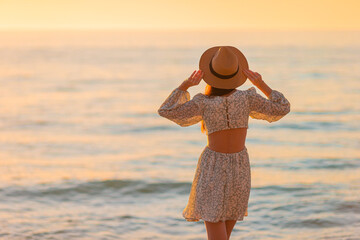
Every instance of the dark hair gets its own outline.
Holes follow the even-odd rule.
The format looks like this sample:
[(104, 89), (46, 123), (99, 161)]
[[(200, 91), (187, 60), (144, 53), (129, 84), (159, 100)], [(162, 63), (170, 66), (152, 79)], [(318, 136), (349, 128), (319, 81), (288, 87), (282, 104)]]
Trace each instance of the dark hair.
[[(208, 96), (220, 96), (225, 95), (229, 93), (235, 89), (223, 89), (210, 86), (212, 85), (207, 84), (205, 88), (205, 92), (204, 94)], [(204, 122), (202, 119), (201, 124), (201, 132), (203, 132), (204, 134), (206, 127)]]

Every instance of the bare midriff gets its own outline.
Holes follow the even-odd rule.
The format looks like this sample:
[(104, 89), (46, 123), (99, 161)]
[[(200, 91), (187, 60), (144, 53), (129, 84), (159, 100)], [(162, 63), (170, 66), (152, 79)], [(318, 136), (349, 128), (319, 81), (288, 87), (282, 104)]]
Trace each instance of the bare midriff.
[(228, 129), (214, 132), (208, 135), (208, 147), (212, 150), (217, 152), (228, 153), (233, 153), (242, 151), (244, 149), (245, 145), (246, 136), (247, 132), (247, 128), (234, 128), (232, 129)]

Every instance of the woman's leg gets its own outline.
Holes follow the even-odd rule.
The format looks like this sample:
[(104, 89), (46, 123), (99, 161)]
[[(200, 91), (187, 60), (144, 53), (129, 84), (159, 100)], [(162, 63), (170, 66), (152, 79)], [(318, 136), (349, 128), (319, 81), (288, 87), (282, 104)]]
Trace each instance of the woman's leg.
[(225, 222), (220, 221), (215, 223), (206, 221), (204, 221), (206, 228), (207, 232), (208, 240), (228, 240), (227, 235)]
[(225, 222), (227, 235), (227, 239), (229, 240), (230, 238), (231, 233), (237, 221), (238, 220), (226, 220)]

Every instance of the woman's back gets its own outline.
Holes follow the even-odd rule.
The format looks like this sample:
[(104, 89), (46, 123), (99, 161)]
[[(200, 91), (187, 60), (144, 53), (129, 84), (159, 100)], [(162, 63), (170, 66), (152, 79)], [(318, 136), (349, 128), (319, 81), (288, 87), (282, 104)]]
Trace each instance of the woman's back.
[(245, 145), (247, 130), (247, 128), (232, 128), (234, 129), (229, 129), (217, 131), (212, 133), (208, 135), (208, 144), (209, 148), (217, 152), (228, 153), (233, 153), (242, 151), (244, 149)]
[[(247, 127), (243, 126), (245, 127), (227, 129), (216, 131), (208, 134), (208, 144), (209, 148), (215, 151), (225, 153), (230, 153), (239, 152), (243, 150), (245, 146), (246, 137), (247, 131)], [(228, 94), (220, 96), (213, 96), (225, 101), (225, 105), (226, 104), (229, 96), (235, 94), (238, 90), (235, 89), (235, 91), (233, 91)], [(229, 110), (227, 107), (225, 110)]]

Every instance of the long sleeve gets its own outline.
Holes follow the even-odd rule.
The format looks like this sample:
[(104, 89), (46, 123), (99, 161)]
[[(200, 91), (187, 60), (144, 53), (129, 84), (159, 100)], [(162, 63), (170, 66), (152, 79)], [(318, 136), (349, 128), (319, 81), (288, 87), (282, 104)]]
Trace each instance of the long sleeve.
[(277, 121), (283, 117), (290, 112), (290, 103), (281, 92), (273, 89), (268, 100), (257, 93), (255, 87), (251, 87), (247, 90), (247, 94), (249, 105), (250, 111), (249, 116), (254, 119), (258, 119), (265, 120), (271, 122)]
[(190, 92), (181, 90), (179, 88), (175, 88), (170, 94), (162, 104), (158, 110), (158, 114), (163, 117), (168, 119), (183, 127), (189, 126), (197, 123), (202, 120), (202, 94), (200, 93), (196, 94), (190, 101)]

